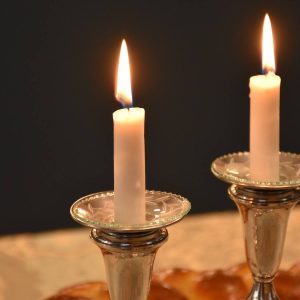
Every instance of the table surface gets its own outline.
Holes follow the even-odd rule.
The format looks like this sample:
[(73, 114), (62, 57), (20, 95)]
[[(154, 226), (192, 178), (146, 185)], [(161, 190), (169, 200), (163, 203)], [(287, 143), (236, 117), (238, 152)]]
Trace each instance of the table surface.
[[(89, 229), (74, 229), (60, 230), (35, 234), (23, 234), (0, 237), (0, 300), (18, 300), (23, 299), (40, 300), (55, 293), (61, 288), (78, 283), (105, 279), (103, 260), (99, 250), (89, 239)], [(158, 252), (154, 268), (156, 270), (177, 267), (188, 268), (198, 270), (210, 270), (218, 268), (225, 268), (241, 262), (245, 261), (243, 241), (242, 224), (237, 212), (223, 212), (189, 216), (179, 223), (169, 227), (169, 240)], [(300, 261), (300, 206), (291, 213), (281, 268), (286, 268)]]

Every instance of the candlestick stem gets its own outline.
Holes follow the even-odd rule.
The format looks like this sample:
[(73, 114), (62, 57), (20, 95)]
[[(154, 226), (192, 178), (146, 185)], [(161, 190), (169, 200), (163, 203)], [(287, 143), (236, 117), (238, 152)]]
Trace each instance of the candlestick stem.
[(248, 264), (253, 276), (254, 282), (253, 288), (247, 300), (279, 300), (273, 287), (273, 280), (278, 270), (281, 260), (289, 216), (291, 210), (300, 199), (300, 193), (299, 189), (270, 190), (256, 189), (232, 185), (228, 190), (229, 195), (238, 207), (243, 220), (245, 240), (246, 255)]
[(279, 300), (273, 285), (273, 282), (265, 283), (267, 282), (254, 282), (254, 284), (250, 294), (247, 300)]
[(91, 236), (94, 241), (101, 250), (103, 255), (105, 264), (109, 291), (111, 300), (122, 300), (127, 299), (142, 300), (146, 300), (148, 296), (150, 282), (152, 275), (152, 269), (156, 253), (159, 247), (167, 240), (168, 234), (166, 229), (165, 228), (145, 232), (125, 233), (112, 232), (94, 229), (91, 232)]

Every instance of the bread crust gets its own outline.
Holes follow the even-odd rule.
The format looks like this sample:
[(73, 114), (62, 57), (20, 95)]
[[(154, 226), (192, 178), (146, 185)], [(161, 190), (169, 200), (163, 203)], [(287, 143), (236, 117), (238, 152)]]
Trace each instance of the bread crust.
[[(203, 271), (201, 272), (178, 268), (162, 271), (154, 273), (148, 300), (213, 300), (217, 299), (228, 300), (238, 300), (245, 299), (249, 293), (252, 285), (252, 277), (247, 265), (243, 263), (225, 270)], [(61, 290), (58, 294), (47, 299), (48, 300), (109, 300), (109, 295), (106, 283), (102, 282), (90, 282), (77, 285)], [(280, 270), (275, 280), (275, 288), (281, 300), (300, 300), (300, 263), (295, 265), (288, 270)]]

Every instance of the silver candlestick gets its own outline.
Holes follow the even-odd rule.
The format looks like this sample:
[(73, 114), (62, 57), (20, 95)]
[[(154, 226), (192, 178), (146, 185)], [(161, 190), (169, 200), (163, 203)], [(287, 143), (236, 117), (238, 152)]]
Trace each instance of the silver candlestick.
[(273, 286), (273, 280), (278, 270), (281, 260), (289, 215), (292, 209), (300, 199), (300, 155), (282, 152), (280, 155), (280, 180), (276, 182), (261, 182), (252, 180), (250, 176), (249, 159), (249, 152), (241, 152), (223, 156), (215, 160), (212, 164), (211, 170), (216, 177), (226, 182), (231, 184), (228, 190), (229, 197), (236, 203), (242, 218), (244, 227), (245, 245), (247, 261), (253, 276), (254, 284), (248, 300), (275, 300), (279, 299)]
[(190, 202), (186, 199), (180, 196), (170, 193), (154, 191), (146, 191), (146, 222), (142, 224), (127, 225), (114, 222), (114, 209), (113, 204), (114, 196), (114, 192), (101, 192), (86, 196), (76, 201), (71, 208), (71, 214), (74, 220), (85, 226), (92, 228), (91, 233), (91, 238), (101, 250), (103, 254), (107, 277), (109, 291), (111, 300), (146, 300), (148, 296), (153, 265), (156, 253), (159, 247), (167, 241), (168, 235), (166, 227), (181, 220), (190, 210)]

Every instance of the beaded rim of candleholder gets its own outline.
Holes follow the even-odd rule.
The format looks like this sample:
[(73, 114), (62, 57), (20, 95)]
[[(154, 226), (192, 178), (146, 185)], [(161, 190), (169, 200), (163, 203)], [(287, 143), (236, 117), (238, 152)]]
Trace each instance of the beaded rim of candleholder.
[(177, 222), (185, 216), (190, 211), (191, 205), (187, 199), (181, 196), (167, 192), (155, 191), (145, 191), (146, 205), (146, 219), (145, 223), (128, 225), (114, 222), (114, 210), (113, 205), (114, 195), (114, 191), (105, 191), (96, 193), (82, 197), (72, 205), (70, 210), (72, 218), (79, 223), (85, 226), (98, 229), (106, 229), (110, 231), (125, 232), (145, 231), (165, 227)]
[(214, 160), (211, 166), (211, 170), (216, 177), (225, 182), (242, 186), (246, 186), (250, 188), (267, 189), (279, 189), (296, 188), (300, 186), (300, 154), (296, 154), (287, 152), (280, 152), (280, 164), (279, 166), (280, 180), (272, 182), (254, 180), (250, 178), (249, 157), (249, 152), (238, 152), (236, 153), (228, 154), (220, 157)]

